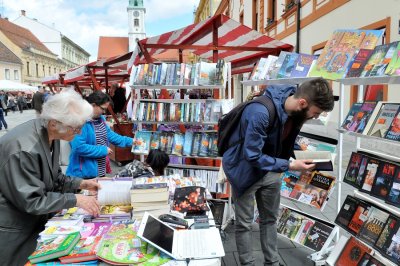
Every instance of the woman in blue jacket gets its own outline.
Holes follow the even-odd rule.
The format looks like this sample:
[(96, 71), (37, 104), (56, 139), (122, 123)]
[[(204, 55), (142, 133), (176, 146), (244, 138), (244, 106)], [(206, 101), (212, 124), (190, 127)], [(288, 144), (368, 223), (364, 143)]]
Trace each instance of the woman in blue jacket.
[(88, 120), (82, 128), (81, 134), (75, 136), (75, 137), (70, 143), (71, 147), (70, 162), (68, 166), (66, 174), (71, 177), (92, 178), (105, 176), (106, 172), (106, 157), (112, 153), (112, 151), (109, 147), (109, 143), (119, 147), (128, 147), (132, 146), (132, 138), (120, 135), (112, 131), (109, 126), (106, 125), (104, 116), (102, 116), (107, 109), (111, 101), (108, 95), (100, 91), (96, 91), (88, 96), (87, 100), (93, 107), (93, 116), (91, 120)]

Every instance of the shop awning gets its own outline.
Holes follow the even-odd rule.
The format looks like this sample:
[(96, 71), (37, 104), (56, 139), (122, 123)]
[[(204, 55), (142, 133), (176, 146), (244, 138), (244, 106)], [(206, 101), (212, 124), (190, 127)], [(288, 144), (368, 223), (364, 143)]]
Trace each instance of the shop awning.
[(291, 51), (293, 46), (264, 35), (222, 14), (220, 14), (205, 20), (180, 29), (145, 39), (139, 41), (128, 65), (128, 71), (133, 65), (155, 62), (153, 57), (164, 52), (168, 49), (188, 50), (204, 59), (215, 62), (219, 59), (223, 59), (227, 62), (231, 62), (232, 66), (232, 73), (237, 74), (251, 71), (254, 64), (260, 57), (265, 57), (271, 54), (278, 55), (282, 50)]

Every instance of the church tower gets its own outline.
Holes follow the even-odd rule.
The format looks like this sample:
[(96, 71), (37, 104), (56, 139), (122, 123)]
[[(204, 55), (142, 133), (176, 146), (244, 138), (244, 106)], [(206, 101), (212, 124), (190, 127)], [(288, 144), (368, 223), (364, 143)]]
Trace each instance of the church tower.
[(128, 17), (129, 31), (128, 35), (129, 37), (129, 51), (133, 51), (136, 46), (137, 42), (137, 40), (140, 40), (146, 38), (145, 29), (145, 24), (144, 24), (146, 9), (145, 9), (143, 4), (143, 0), (129, 0), (129, 5), (127, 9), (128, 13)]

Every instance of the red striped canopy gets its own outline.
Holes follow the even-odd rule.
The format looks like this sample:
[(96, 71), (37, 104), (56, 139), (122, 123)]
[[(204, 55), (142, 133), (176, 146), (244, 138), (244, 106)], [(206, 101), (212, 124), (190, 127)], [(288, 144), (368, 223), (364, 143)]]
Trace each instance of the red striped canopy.
[(139, 41), (128, 65), (128, 70), (130, 70), (133, 64), (150, 63), (154, 62), (152, 57), (162, 53), (169, 49), (175, 49), (188, 50), (204, 59), (215, 62), (219, 59), (223, 59), (227, 62), (231, 62), (232, 66), (232, 73), (237, 74), (251, 71), (255, 62), (261, 57), (265, 57), (271, 54), (278, 55), (282, 50), (289, 51), (293, 49), (292, 45), (284, 43), (262, 34), (222, 14), (220, 14), (205, 20), (180, 29), (145, 39)]

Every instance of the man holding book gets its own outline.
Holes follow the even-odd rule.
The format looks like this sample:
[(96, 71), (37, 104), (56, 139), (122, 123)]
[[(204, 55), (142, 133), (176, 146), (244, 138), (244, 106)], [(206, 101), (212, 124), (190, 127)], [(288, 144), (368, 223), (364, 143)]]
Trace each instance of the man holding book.
[(43, 105), (43, 110), (40, 118), (29, 121), (14, 128), (0, 139), (0, 156), (1, 160), (0, 168), (0, 265), (24, 265), (27, 261), (28, 256), (35, 250), (38, 235), (43, 229), (50, 215), (62, 209), (78, 206), (95, 216), (99, 214), (99, 205), (95, 197), (73, 193), (78, 189), (87, 189), (96, 193), (100, 186), (95, 181), (69, 178), (62, 173), (59, 163), (60, 139), (70, 141), (74, 136), (79, 133), (84, 122), (92, 116), (93, 108), (74, 91), (68, 91), (50, 97), (48, 101)]
[(280, 202), (280, 192), (281, 184), (280, 173), (288, 170), (299, 171), (305, 171), (312, 170), (315, 166), (311, 160), (297, 160), (289, 161), (290, 156), (294, 157), (293, 152), (295, 140), (303, 124), (307, 120), (318, 117), (323, 111), (332, 111), (334, 104), (334, 96), (328, 82), (321, 77), (305, 82), (298, 87), (281, 85), (277, 86), (269, 86), (261, 97), (269, 97), (273, 102), (275, 109), (274, 124), (269, 124), (269, 112), (266, 106), (260, 103), (253, 103), (246, 106), (241, 116), (241, 120), (230, 138), (229, 143), (237, 143), (225, 151), (222, 162), (224, 170), (232, 186), (235, 205), (236, 231), (236, 242), (239, 254), (240, 264), (245, 265), (255, 265), (255, 259), (252, 254), (252, 241), (251, 224), (253, 220), (254, 200), (255, 196), (260, 217), (260, 237), (264, 258), (264, 265), (279, 265), (279, 258), (277, 250), (277, 233), (276, 224)]

